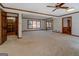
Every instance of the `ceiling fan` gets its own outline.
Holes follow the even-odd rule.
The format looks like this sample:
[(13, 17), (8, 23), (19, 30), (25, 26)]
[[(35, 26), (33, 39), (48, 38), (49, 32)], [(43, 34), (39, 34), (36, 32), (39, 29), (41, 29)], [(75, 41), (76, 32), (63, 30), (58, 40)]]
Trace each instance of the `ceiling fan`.
[(56, 11), (58, 9), (69, 9), (69, 7), (62, 6), (66, 3), (58, 3), (54, 6), (48, 6), (46, 7), (55, 8), (53, 11)]

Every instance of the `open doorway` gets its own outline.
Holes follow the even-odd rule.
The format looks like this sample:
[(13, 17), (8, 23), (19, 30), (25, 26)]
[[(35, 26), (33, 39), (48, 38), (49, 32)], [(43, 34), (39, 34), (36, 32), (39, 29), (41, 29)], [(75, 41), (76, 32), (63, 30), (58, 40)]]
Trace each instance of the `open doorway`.
[(17, 26), (18, 22), (16, 21), (18, 21), (17, 17), (9, 17), (8, 15), (7, 20), (7, 35), (17, 35), (17, 28), (18, 30)]
[(16, 35), (18, 38), (18, 14), (6, 12), (2, 10), (0, 10), (0, 44), (4, 43), (7, 39), (7, 36), (10, 35)]
[(8, 37), (10, 35), (17, 35), (18, 38), (18, 14), (16, 13), (7, 12), (7, 19), (6, 17), (7, 23), (7, 33)]
[(69, 34), (71, 35), (72, 33), (71, 34), (72, 30), (72, 17), (70, 16), (71, 17), (66, 17), (62, 18), (62, 33)]

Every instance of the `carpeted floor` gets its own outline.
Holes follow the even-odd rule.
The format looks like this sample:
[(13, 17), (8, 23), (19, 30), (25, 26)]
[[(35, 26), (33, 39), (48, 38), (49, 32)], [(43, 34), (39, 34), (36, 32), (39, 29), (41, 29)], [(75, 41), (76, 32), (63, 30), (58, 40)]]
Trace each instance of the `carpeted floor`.
[(9, 56), (70, 56), (74, 55), (75, 56), (79, 55), (79, 37), (76, 37), (64, 34), (56, 33), (55, 33), (51, 31), (32, 31), (28, 32), (23, 32), (23, 38), (21, 39), (17, 39), (17, 37), (15, 36), (8, 36), (8, 40), (2, 45), (0, 47), (0, 53), (8, 53)]

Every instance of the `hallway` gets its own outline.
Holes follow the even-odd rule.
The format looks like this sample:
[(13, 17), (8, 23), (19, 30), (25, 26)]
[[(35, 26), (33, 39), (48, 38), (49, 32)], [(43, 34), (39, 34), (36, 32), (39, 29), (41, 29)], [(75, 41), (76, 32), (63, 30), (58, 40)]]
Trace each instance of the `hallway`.
[(15, 56), (34, 56), (32, 55), (37, 56), (52, 56), (57, 55), (55, 56), (59, 55), (57, 56), (64, 55), (71, 55), (69, 56), (74, 55), (79, 55), (79, 37), (76, 37), (64, 34), (57, 33), (50, 31), (31, 31), (29, 32), (23, 32), (23, 38), (21, 39), (17, 39), (17, 37), (15, 36), (9, 36), (7, 41), (2, 45), (0, 47), (0, 53), (8, 53), (8, 55)]

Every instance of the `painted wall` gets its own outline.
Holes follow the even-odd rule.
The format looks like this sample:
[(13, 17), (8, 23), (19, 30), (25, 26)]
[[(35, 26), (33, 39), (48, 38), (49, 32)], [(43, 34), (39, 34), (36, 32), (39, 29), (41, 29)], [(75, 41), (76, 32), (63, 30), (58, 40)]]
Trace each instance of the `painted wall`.
[(22, 31), (27, 30), (27, 20), (29, 19), (22, 19)]
[[(24, 24), (22, 25), (22, 17), (21, 14), (28, 14), (29, 13), (29, 14), (33, 14), (33, 13), (29, 13), (29, 12), (22, 12), (23, 11), (11, 10), (11, 9), (4, 9), (4, 11), (6, 11), (6, 12), (14, 12), (14, 13), (19, 13), (19, 25), (18, 26), (20, 27), (18, 29), (19, 30), (18, 33), (19, 33), (19, 37), (22, 37), (22, 30), (24, 30), (26, 28), (22, 27)], [(44, 29), (44, 27), (41, 28), (41, 29)], [(40, 15), (40, 14), (37, 14), (37, 15)], [(46, 15), (43, 15), (43, 16), (46, 16)], [(43, 25), (42, 25), (43, 26)], [(44, 25), (45, 26), (45, 25)], [(23, 29), (22, 29), (23, 28)]]
[(60, 17), (54, 17), (53, 20), (53, 31), (60, 32), (62, 32), (62, 21)]
[(78, 35), (79, 37), (79, 13), (75, 13), (77, 14), (73, 14), (60, 17), (54, 17), (53, 24), (54, 22), (53, 27), (53, 31), (62, 32), (62, 18), (65, 17), (72, 16), (72, 34), (74, 35)]
[[(77, 35), (79, 35), (79, 25), (78, 27), (79, 23), (79, 13), (74, 14), (65, 16), (63, 16), (63, 17), (72, 16), (72, 34)], [(62, 32), (62, 17), (55, 17), (54, 16), (53, 24), (54, 22), (53, 27), (53, 31)], [(18, 16), (21, 18), (18, 19), (20, 19), (19, 23), (20, 21), (19, 28), (19, 33), (20, 35), (18, 36), (22, 36), (22, 28), (21, 30), (22, 26), (21, 28), (22, 25), (21, 20), (22, 22), (22, 18), (20, 16), (22, 15)], [(6, 11), (19, 13), (22, 14), (20, 13), (24, 13), (26, 12), (22, 12), (14, 10), (4, 9)], [(42, 28), (44, 29), (43, 26)]]
[(21, 38), (22, 36), (22, 16), (20, 12), (19, 14), (19, 22), (18, 26), (19, 30), (18, 28), (19, 37)]
[[(72, 34), (75, 35), (79, 35), (79, 13), (74, 14), (65, 16), (64, 17), (72, 16)], [(62, 17), (61, 16), (61, 18), (62, 18)]]

